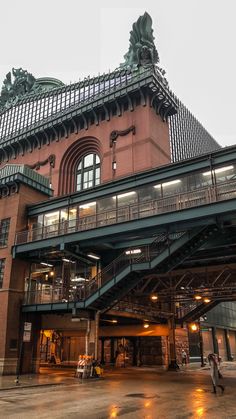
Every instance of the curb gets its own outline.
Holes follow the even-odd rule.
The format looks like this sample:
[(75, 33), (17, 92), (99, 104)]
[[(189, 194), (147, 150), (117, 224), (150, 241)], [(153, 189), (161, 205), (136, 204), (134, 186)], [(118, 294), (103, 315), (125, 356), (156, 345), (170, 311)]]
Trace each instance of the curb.
[(65, 385), (67, 383), (47, 383), (43, 384), (22, 384), (24, 385), (19, 384), (14, 386), (8, 387), (4, 387), (0, 388), (0, 392), (3, 391), (12, 390), (30, 388), (40, 387), (53, 386)]

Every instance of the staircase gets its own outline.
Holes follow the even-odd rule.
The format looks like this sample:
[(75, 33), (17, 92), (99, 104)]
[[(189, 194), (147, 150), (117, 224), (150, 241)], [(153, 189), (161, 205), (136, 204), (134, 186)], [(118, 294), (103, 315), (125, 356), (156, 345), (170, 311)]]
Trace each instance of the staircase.
[(186, 322), (192, 322), (198, 319), (210, 310), (214, 308), (218, 303), (219, 305), (219, 301), (214, 301), (207, 303), (208, 304), (202, 303), (201, 304), (195, 303), (196, 304), (191, 303), (185, 306), (179, 313), (180, 314), (177, 319), (178, 323), (182, 324)]
[(139, 253), (135, 253), (135, 249), (128, 249), (101, 271), (86, 287), (83, 294), (79, 300), (83, 300), (83, 308), (106, 311), (112, 307), (132, 289), (137, 285), (145, 273), (155, 269), (155, 272), (169, 272), (198, 250), (212, 235), (217, 233), (218, 229), (216, 225), (212, 225), (202, 228), (194, 229), (191, 231), (174, 234), (168, 236), (164, 234), (159, 236), (149, 245), (141, 247)]

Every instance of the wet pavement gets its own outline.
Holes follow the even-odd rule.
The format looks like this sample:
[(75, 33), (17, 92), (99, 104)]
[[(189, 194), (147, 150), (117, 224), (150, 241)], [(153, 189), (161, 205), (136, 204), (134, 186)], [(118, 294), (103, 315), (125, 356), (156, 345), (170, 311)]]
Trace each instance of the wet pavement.
[[(201, 369), (196, 366), (184, 368), (177, 372), (166, 372), (159, 368), (130, 368), (109, 370), (105, 374), (104, 379), (93, 379), (81, 381), (74, 377), (74, 370), (44, 369), (44, 373), (37, 376), (21, 376), (19, 386), (15, 386), (14, 377), (3, 377), (0, 381), (0, 418), (26, 419), (31, 418), (45, 419), (50, 418), (60, 419), (64, 418), (93, 419), (109, 419), (113, 418), (132, 419), (185, 419), (194, 418), (229, 419), (236, 418), (236, 363), (226, 363), (222, 370), (224, 377), (223, 381), (226, 388), (225, 393), (215, 395), (211, 393), (211, 386), (210, 373), (207, 366)], [(14, 389), (6, 390), (10, 383)]]

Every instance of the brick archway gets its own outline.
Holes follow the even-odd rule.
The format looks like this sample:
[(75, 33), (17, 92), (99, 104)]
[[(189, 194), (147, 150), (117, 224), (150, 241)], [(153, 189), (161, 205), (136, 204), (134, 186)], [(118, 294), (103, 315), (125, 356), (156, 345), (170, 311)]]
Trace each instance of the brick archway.
[(98, 154), (102, 163), (102, 147), (100, 142), (97, 138), (91, 137), (85, 137), (80, 139), (74, 143), (68, 148), (63, 157), (60, 166), (59, 189), (59, 196), (75, 192), (75, 181), (76, 171), (77, 165), (80, 159), (87, 154), (93, 153)]

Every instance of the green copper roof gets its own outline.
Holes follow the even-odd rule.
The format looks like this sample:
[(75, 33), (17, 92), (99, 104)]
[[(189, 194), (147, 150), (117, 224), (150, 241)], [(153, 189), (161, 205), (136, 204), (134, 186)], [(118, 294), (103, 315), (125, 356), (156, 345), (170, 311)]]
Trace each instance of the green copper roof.
[(47, 178), (34, 171), (25, 165), (23, 164), (6, 164), (0, 171), (0, 185), (6, 185), (13, 182), (18, 182), (23, 183), (48, 195), (51, 196), (54, 194), (50, 186), (50, 180)]
[(167, 108), (169, 114), (176, 112), (176, 105), (174, 96), (167, 86), (163, 77), (158, 68), (152, 66), (147, 68), (141, 67), (135, 70), (127, 69), (120, 69), (104, 75), (92, 78), (86, 78), (82, 81), (77, 83), (57, 88), (44, 92), (37, 92), (33, 95), (19, 97), (17, 103), (4, 110), (0, 115), (0, 143), (3, 143), (20, 133), (24, 133), (48, 121), (52, 121), (62, 116), (64, 118), (65, 114), (73, 112), (89, 105), (92, 110), (95, 102), (99, 101), (98, 105), (101, 107), (108, 102), (109, 103), (116, 98), (120, 98), (127, 93), (131, 93), (142, 87), (149, 88), (151, 96), (157, 97), (158, 91), (161, 95), (161, 103), (162, 107)]

